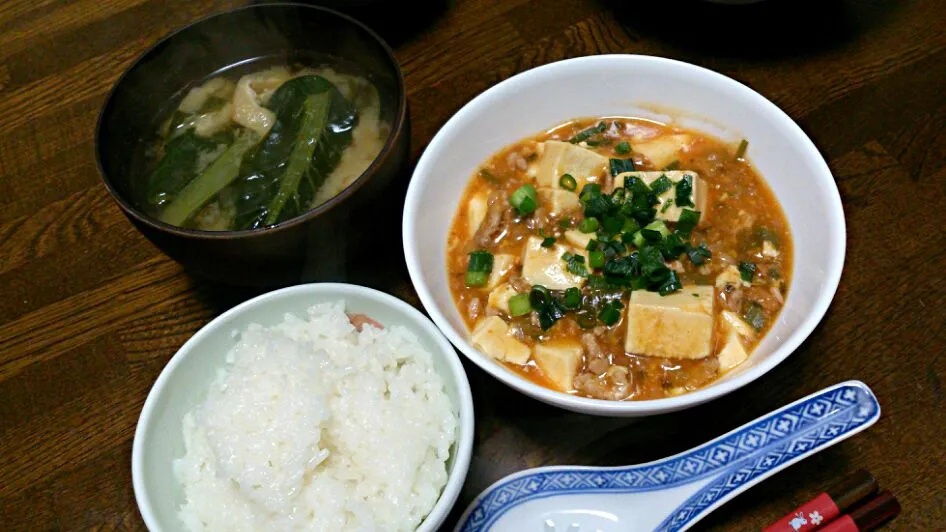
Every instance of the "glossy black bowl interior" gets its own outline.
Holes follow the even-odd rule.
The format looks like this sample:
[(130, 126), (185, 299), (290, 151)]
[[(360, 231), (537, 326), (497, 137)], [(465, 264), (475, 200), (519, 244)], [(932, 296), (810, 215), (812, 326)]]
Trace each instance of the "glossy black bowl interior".
[[(348, 231), (349, 221), (387, 189), (393, 178), (405, 170), (409, 154), (409, 130), (406, 99), (401, 71), (389, 47), (376, 34), (352, 18), (327, 9), (299, 4), (263, 4), (237, 9), (203, 19), (168, 36), (137, 60), (120, 79), (108, 97), (99, 119), (96, 138), (96, 155), (104, 184), (129, 218), (152, 242), (195, 273), (219, 281), (239, 285), (276, 286), (315, 280), (337, 280), (343, 278), (346, 241), (359, 238)], [(137, 209), (131, 200), (132, 180), (145, 178), (135, 160), (144, 142), (153, 137), (158, 118), (195, 82), (226, 68), (260, 58), (330, 56), (342, 63), (355, 64), (377, 87), (382, 99), (382, 115), (392, 118), (392, 133), (378, 157), (365, 173), (336, 197), (298, 217), (261, 230), (212, 232), (184, 229), (159, 222)], [(389, 224), (398, 225), (400, 219), (392, 219)]]

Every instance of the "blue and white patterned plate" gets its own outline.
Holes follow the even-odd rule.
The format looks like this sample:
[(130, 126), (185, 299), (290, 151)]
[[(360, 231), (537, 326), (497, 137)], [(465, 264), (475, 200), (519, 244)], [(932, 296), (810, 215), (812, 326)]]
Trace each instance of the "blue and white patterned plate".
[(872, 391), (861, 381), (849, 381), (825, 389), (760, 418), (714, 440), (684, 453), (646, 464), (609, 468), (558, 466), (525, 470), (497, 481), (474, 500), (457, 525), (456, 532), (506, 531), (527, 532), (624, 532), (642, 530), (673, 531), (685, 530), (716, 508), (753, 485), (798, 461), (870, 427), (880, 417), (880, 407)]

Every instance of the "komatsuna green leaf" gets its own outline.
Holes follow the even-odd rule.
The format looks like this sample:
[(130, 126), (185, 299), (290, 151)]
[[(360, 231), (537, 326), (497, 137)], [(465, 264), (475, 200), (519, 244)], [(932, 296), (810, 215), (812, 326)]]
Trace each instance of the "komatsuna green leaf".
[(150, 208), (160, 208), (169, 202), (199, 173), (198, 162), (202, 154), (211, 152), (217, 148), (219, 142), (226, 142), (221, 138), (204, 138), (197, 135), (193, 129), (189, 129), (166, 143), (163, 156), (147, 179), (144, 200)]
[[(237, 187), (238, 196), (235, 229), (250, 229), (275, 224), (295, 217), (309, 209), (317, 190), (338, 164), (343, 152), (351, 143), (353, 129), (357, 122), (357, 114), (354, 106), (343, 97), (331, 82), (320, 76), (311, 75), (294, 78), (282, 84), (271, 97), (266, 106), (277, 116), (273, 127), (258, 147), (247, 159), (241, 172), (243, 176)], [(324, 124), (311, 120), (311, 104), (307, 131), (303, 131), (307, 116), (305, 103), (309, 97), (325, 94), (329, 100), (327, 120)], [(296, 150), (292, 172), (288, 172), (295, 147), (300, 143), (310, 145), (311, 150)], [(281, 185), (286, 176), (294, 181), (288, 188)], [(302, 165), (298, 157), (308, 159), (308, 165)], [(295, 173), (300, 166), (305, 170), (300, 174)]]

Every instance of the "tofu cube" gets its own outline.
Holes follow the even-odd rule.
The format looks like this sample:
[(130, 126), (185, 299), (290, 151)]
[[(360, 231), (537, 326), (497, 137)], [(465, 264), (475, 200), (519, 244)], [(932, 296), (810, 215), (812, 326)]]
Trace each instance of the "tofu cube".
[(655, 139), (643, 142), (631, 144), (634, 152), (644, 155), (656, 168), (663, 168), (679, 158), (681, 152), (686, 149), (692, 140), (690, 135), (684, 134), (673, 134), (659, 137)]
[(516, 265), (516, 256), (509, 254), (495, 254), (493, 260), (493, 267), (487, 282), (486, 288), (491, 290), (503, 282)]
[(488, 306), (495, 308), (509, 315), (509, 299), (518, 293), (509, 283), (502, 283), (495, 288), (489, 293), (487, 301)]
[(743, 286), (747, 287), (751, 284), (743, 280), (741, 274), (736, 266), (730, 265), (725, 269), (716, 277), (715, 284), (716, 288), (723, 288), (728, 285), (737, 286)]
[(561, 176), (566, 173), (572, 175), (578, 183), (578, 191), (585, 184), (589, 182), (596, 182), (601, 175), (607, 170), (609, 162), (608, 158), (588, 149), (566, 142), (550, 140), (545, 142), (536, 170), (536, 181), (539, 187), (558, 188)]
[(573, 383), (582, 359), (583, 350), (579, 342), (567, 341), (552, 341), (547, 343), (536, 344), (534, 348), (533, 359), (544, 375), (562, 391), (568, 392), (574, 388)]
[(593, 233), (585, 233), (575, 230), (566, 230), (564, 234), (565, 241), (569, 244), (580, 250), (587, 250), (587, 247), (591, 240), (597, 236)]
[(537, 190), (540, 200), (546, 207), (553, 216), (577, 210), (580, 206), (579, 198), (577, 194), (561, 188), (548, 188), (542, 187)]
[(754, 337), (755, 333), (751, 326), (742, 319), (735, 313), (731, 311), (725, 310), (721, 312), (723, 330), (728, 334), (731, 330), (744, 338), (750, 339)]
[(471, 336), (472, 343), (489, 356), (495, 359), (520, 365), (526, 364), (531, 356), (529, 347), (512, 336), (507, 323), (501, 318), (497, 316), (491, 316), (481, 319), (475, 326)]
[(484, 193), (475, 194), (468, 202), (467, 211), (467, 233), (469, 238), (473, 237), (485, 218), (488, 209), (487, 200), (487, 195)]
[(630, 353), (667, 358), (700, 359), (712, 354), (714, 287), (689, 285), (670, 295), (662, 296), (655, 292), (639, 290), (632, 292), (627, 311), (627, 330), (625, 350)]
[(774, 258), (779, 257), (779, 252), (775, 246), (768, 240), (763, 240), (763, 247), (762, 254), (767, 257)]
[[(706, 202), (709, 192), (707, 184), (699, 176), (696, 172), (690, 171), (637, 171), (622, 173), (615, 177), (614, 188), (624, 187), (626, 178), (633, 176), (638, 178), (650, 185), (662, 176), (665, 176), (674, 183), (674, 187), (672, 187), (658, 196), (658, 201), (656, 218), (671, 222), (678, 221), (683, 208), (676, 206), (676, 184), (689, 174), (693, 180), (693, 191), (690, 198), (693, 205), (684, 208), (706, 212)], [(670, 201), (669, 206), (664, 209), (664, 205)]]
[(720, 371), (727, 371), (737, 366), (743, 362), (748, 358), (748, 354), (742, 342), (740, 335), (734, 330), (730, 330), (722, 349), (718, 352), (718, 359), (720, 366)]
[(568, 271), (566, 262), (561, 257), (567, 252), (584, 255), (587, 253), (573, 250), (558, 244), (546, 249), (541, 246), (542, 239), (531, 235), (527, 240), (523, 257), (522, 276), (532, 285), (541, 285), (554, 290), (562, 290), (572, 287), (581, 287), (586, 279)]

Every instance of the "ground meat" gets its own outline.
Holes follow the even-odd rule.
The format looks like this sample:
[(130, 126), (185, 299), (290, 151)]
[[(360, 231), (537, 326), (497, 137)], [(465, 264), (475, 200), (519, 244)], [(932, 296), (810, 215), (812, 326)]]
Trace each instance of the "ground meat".
[(507, 281), (516, 291), (520, 293), (527, 292), (531, 290), (531, 285), (521, 277), (517, 275), (512, 275)]
[(584, 372), (576, 376), (574, 383), (575, 388), (580, 394), (594, 398), (609, 400), (622, 400), (628, 398), (629, 383), (618, 384), (611, 379), (605, 376), (598, 376), (588, 372)]
[(574, 387), (580, 394), (596, 398), (606, 398), (609, 394), (606, 381), (598, 376), (588, 372), (583, 372), (576, 376), (574, 383)]
[(362, 332), (363, 326), (367, 324), (379, 329), (384, 329), (383, 325), (367, 316), (363, 314), (348, 314), (349, 322), (354, 326), (357, 331)]
[(588, 370), (596, 375), (604, 374), (610, 366), (610, 361), (608, 355), (600, 344), (598, 338), (592, 333), (584, 333), (580, 339), (585, 351), (585, 365)]
[(745, 297), (742, 289), (735, 286), (727, 284), (719, 293), (719, 298), (725, 309), (735, 312), (739, 312)]
[(540, 205), (526, 221), (526, 227), (531, 230), (534, 231), (543, 229), (547, 227), (551, 224), (551, 216), (548, 210), (544, 205)]
[(506, 163), (511, 167), (514, 167), (521, 171), (527, 171), (528, 165), (527, 161), (524, 156), (514, 150), (507, 155)]
[(469, 302), (467, 308), (467, 313), (468, 317), (471, 321), (475, 321), (478, 318), (482, 311), (482, 303), (480, 299), (473, 297)]
[(778, 286), (772, 285), (770, 288), (770, 292), (779, 304), (784, 304), (784, 298)]
[(487, 213), (476, 232), (473, 239), (477, 246), (482, 247), (488, 247), (494, 244), (514, 217), (511, 207), (501, 191), (493, 191), (488, 198), (488, 204)]

